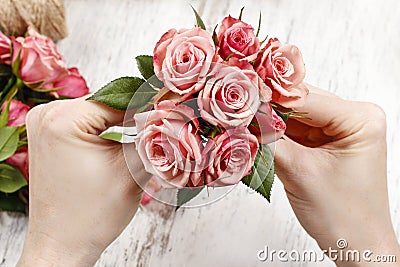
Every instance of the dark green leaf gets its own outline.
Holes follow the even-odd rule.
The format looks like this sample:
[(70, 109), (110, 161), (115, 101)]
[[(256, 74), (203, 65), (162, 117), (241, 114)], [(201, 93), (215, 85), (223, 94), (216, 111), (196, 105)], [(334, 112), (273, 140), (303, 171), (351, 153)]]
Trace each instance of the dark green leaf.
[(108, 140), (119, 142), (121, 141), (123, 134), (118, 132), (109, 132), (107, 133), (101, 134), (100, 137), (101, 137)]
[(0, 192), (0, 211), (19, 212), (25, 213), (26, 212), (25, 205), (21, 200), (18, 195), (18, 192), (12, 193), (11, 194)]
[(116, 109), (123, 110), (141, 107), (149, 102), (157, 93), (151, 86), (142, 79), (137, 77), (123, 77), (115, 80), (106, 85), (90, 97), (89, 96), (88, 100), (94, 100), (103, 103), (108, 106)]
[(12, 193), (18, 190), (24, 186), (28, 184), (26, 180), (20, 171), (15, 167), (8, 164), (3, 163), (1, 164), (0, 165), (0, 191), (6, 193)]
[(157, 88), (163, 88), (164, 85), (163, 85), (162, 81), (159, 80), (155, 74), (154, 69), (153, 61), (153, 57), (148, 55), (142, 55), (136, 57), (138, 68), (143, 77), (151, 84)]
[(218, 41), (218, 36), (216, 32), (216, 30), (218, 26), (218, 24), (217, 24), (214, 29), (213, 31), (212, 38), (214, 42), (215, 45), (218, 46), (219, 40)]
[(261, 27), (262, 15), (261, 11), (260, 10), (259, 16), (258, 27), (256, 35), (256, 37), (258, 37)]
[(154, 71), (153, 61), (153, 57), (149, 55), (140, 55), (135, 58), (138, 66), (138, 68), (143, 77), (147, 80), (148, 79), (155, 74)]
[(239, 20), (242, 20), (243, 11), (245, 7), (243, 6), (240, 11)]
[(254, 165), (252, 169), (252, 173), (242, 179), (242, 182), (249, 187), (253, 189), (265, 198), (270, 202), (271, 191), (274, 179), (274, 168), (273, 155), (268, 145), (261, 145), (261, 146), (256, 156)]
[(0, 92), (2, 92), (7, 84), (9, 80), (12, 76), (12, 70), (10, 66), (9, 65), (1, 64), (0, 65)]
[(177, 195), (177, 204), (176, 209), (178, 209), (186, 203), (198, 195), (204, 188), (205, 187), (201, 187), (193, 188), (186, 187), (179, 189)]
[(191, 6), (196, 18), (196, 26), (200, 27), (201, 29), (206, 30), (205, 24), (204, 23), (200, 16), (196, 10), (193, 6)]
[(12, 101), (8, 101), (7, 104), (4, 104), (5, 108), (3, 111), (1, 106), (0, 109), (0, 113), (1, 111), (0, 118), (0, 128), (7, 126), (8, 123), (9, 109), (11, 102)]
[(0, 161), (2, 161), (8, 158), (14, 154), (17, 149), (19, 139), (18, 128), (14, 127), (2, 127), (4, 128), (0, 128)]
[(277, 115), (281, 117), (283, 121), (286, 121), (284, 122), (288, 121), (289, 117), (289, 114), (287, 113), (282, 113), (276, 110), (274, 111), (278, 114)]

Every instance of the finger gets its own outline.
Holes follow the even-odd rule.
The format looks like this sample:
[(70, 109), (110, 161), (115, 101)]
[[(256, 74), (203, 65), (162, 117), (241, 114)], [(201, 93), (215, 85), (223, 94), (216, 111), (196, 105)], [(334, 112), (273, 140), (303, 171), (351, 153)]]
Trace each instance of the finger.
[(327, 143), (331, 142), (333, 138), (331, 136), (327, 136), (321, 128), (309, 126), (309, 125), (302, 123), (294, 119), (289, 119), (286, 123), (287, 128), (285, 134), (289, 137), (296, 142), (308, 147), (317, 147)]
[(335, 98), (339, 98), (340, 99), (339, 95), (338, 97), (337, 95), (325, 90), (323, 90), (319, 88), (309, 84), (306, 84), (307, 87), (310, 93), (314, 93), (326, 96)]

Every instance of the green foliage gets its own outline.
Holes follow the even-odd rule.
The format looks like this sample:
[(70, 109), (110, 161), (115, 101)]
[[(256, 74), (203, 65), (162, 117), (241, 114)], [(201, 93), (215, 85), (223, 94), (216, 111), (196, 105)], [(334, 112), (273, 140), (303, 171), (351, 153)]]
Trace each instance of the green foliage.
[(18, 192), (12, 193), (11, 194), (7, 193), (0, 192), (0, 211), (19, 212), (25, 213), (26, 211), (24, 202), (22, 202), (18, 195)]
[(138, 108), (148, 104), (148, 102), (158, 93), (149, 84), (142, 79), (137, 77), (123, 77), (115, 80), (107, 84), (94, 94), (87, 100), (94, 100), (103, 103), (108, 106), (120, 110), (125, 110), (129, 109)]
[(193, 6), (191, 6), (193, 11), (195, 15), (196, 21), (196, 26), (200, 27), (201, 29), (206, 30), (205, 24), (204, 23), (200, 16), (196, 10)]
[(0, 128), (0, 161), (2, 161), (8, 158), (14, 154), (18, 147), (19, 136), (18, 132), (18, 128), (14, 127), (2, 127), (4, 128)]
[(274, 175), (275, 173), (274, 168), (273, 155), (268, 145), (261, 145), (261, 146), (256, 156), (253, 168), (252, 169), (252, 173), (242, 179), (242, 182), (249, 187), (257, 192), (265, 198), (270, 202), (271, 191), (274, 179)]
[(143, 77), (152, 85), (156, 87), (161, 89), (164, 85), (162, 81), (159, 80), (155, 74), (154, 69), (153, 60), (153, 56), (147, 55), (140, 55), (135, 58), (137, 63), (138, 68)]
[(179, 188), (177, 195), (177, 203), (176, 210), (178, 209), (186, 203), (188, 202), (199, 194), (204, 188), (205, 187), (201, 187), (193, 188), (185, 187), (180, 189)]
[(110, 132), (102, 134), (99, 136), (105, 139), (113, 141), (120, 142), (123, 136), (123, 134), (118, 132)]
[(26, 180), (20, 171), (15, 167), (8, 164), (2, 163), (0, 165), (0, 191), (6, 193), (12, 193), (27, 185), (27, 181)]

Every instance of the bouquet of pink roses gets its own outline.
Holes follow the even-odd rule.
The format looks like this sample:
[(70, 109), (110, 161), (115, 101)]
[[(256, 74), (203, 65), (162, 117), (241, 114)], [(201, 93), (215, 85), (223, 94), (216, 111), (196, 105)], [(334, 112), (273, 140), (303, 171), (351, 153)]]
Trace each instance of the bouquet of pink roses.
[(28, 158), (28, 150), (25, 123), (26, 114), (32, 107), (58, 99), (63, 99), (80, 97), (88, 93), (88, 87), (76, 68), (67, 68), (55, 45), (52, 40), (36, 32), (33, 28), (29, 28), (25, 37), (6, 36), (0, 31), (0, 211), (25, 211), (25, 204), (27, 204)]
[(139, 69), (144, 78), (126, 77), (117, 79), (102, 88), (89, 99), (99, 101), (111, 107), (122, 110), (131, 110), (136, 127), (135, 140), (136, 148), (147, 172), (151, 173), (164, 188), (178, 188), (178, 207), (195, 197), (204, 187), (217, 187), (233, 185), (241, 181), (269, 200), (274, 176), (273, 155), (268, 145), (282, 137), (286, 128), (285, 121), (291, 116), (303, 116), (292, 109), (302, 104), (307, 93), (307, 89), (303, 82), (305, 75), (305, 69), (301, 54), (297, 47), (281, 43), (277, 38), (271, 38), (260, 41), (258, 37), (261, 23), (261, 14), (257, 31), (250, 25), (241, 20), (243, 8), (239, 18), (228, 17), (224, 18), (217, 33), (217, 25), (212, 33), (208, 32), (198, 13), (194, 9), (197, 25), (193, 29), (168, 30), (155, 45), (153, 56), (136, 56)]

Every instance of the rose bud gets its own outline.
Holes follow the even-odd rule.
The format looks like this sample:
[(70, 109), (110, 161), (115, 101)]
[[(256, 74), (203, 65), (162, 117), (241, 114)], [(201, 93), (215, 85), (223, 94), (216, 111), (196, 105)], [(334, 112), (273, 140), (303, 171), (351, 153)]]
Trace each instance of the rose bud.
[(254, 28), (250, 25), (238, 19), (233, 18), (230, 16), (224, 18), (218, 34), (219, 48), (219, 53), (221, 57), (225, 60), (231, 57), (238, 58), (242, 60), (251, 61), (255, 59), (260, 50), (260, 43), (254, 32)]
[(286, 125), (282, 118), (276, 114), (269, 103), (262, 103), (252, 122), (248, 127), (251, 133), (256, 136), (260, 144), (269, 144), (274, 142), (281, 138), (284, 134), (286, 129)]
[(273, 89), (272, 101), (278, 103), (287, 108), (294, 108), (304, 105), (305, 97), (308, 93), (306, 86), (302, 83), (305, 76), (305, 67), (301, 53), (296, 46), (281, 43), (277, 38), (270, 39), (265, 47), (259, 55), (254, 65), (255, 70), (266, 84)]

